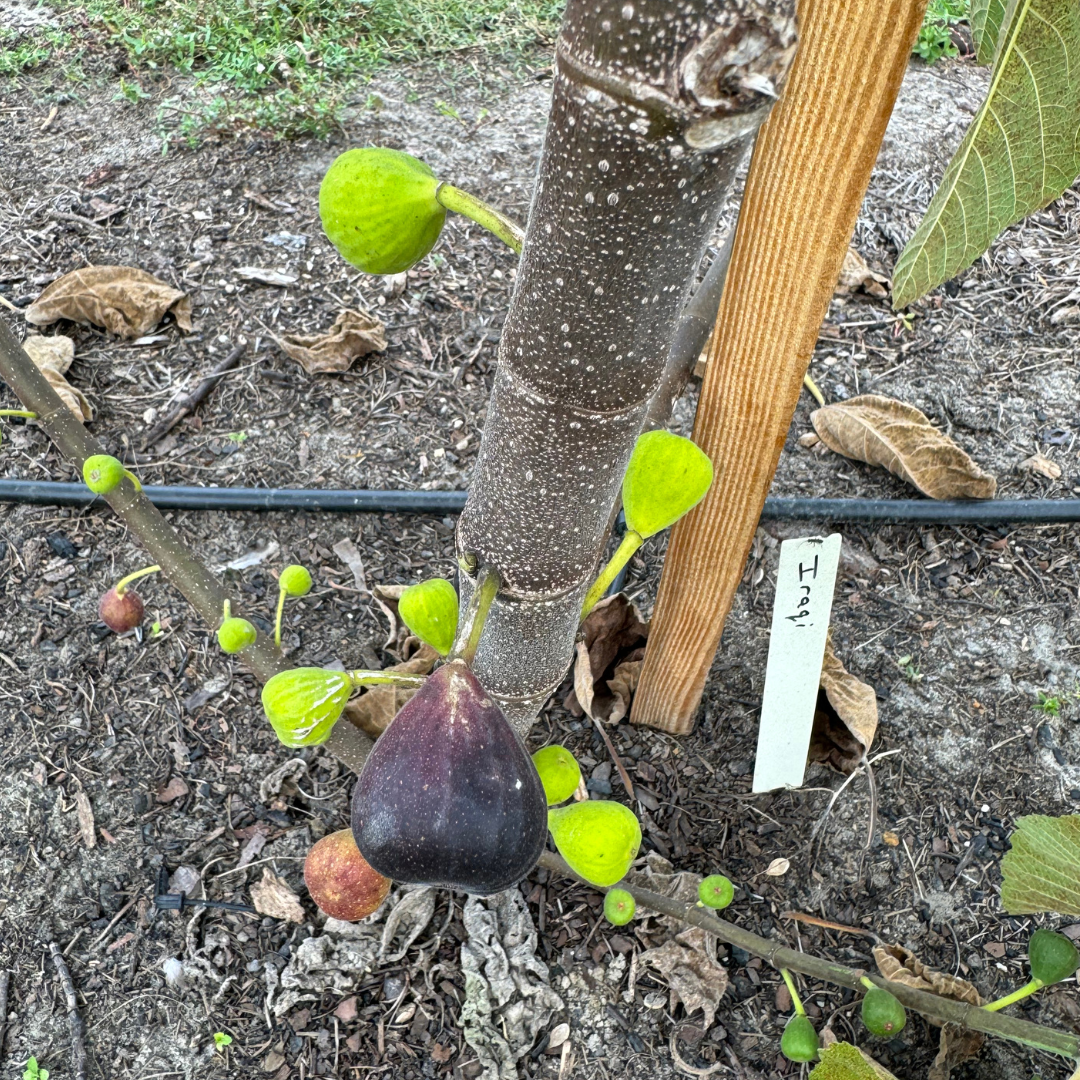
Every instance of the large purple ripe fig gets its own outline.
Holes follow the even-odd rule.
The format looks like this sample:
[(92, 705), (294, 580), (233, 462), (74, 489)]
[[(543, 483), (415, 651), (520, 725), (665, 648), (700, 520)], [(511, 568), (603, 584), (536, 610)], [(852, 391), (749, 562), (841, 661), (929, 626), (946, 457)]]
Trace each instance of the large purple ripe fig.
[(353, 793), (352, 828), (359, 849), (372, 868), (395, 881), (459, 888), (471, 894), (488, 895), (502, 890), (522, 879), (536, 863), (545, 845), (547, 827), (545, 790), (526, 750), (500, 709), (462, 660), (456, 660), (438, 669), (394, 718), (369, 755)]

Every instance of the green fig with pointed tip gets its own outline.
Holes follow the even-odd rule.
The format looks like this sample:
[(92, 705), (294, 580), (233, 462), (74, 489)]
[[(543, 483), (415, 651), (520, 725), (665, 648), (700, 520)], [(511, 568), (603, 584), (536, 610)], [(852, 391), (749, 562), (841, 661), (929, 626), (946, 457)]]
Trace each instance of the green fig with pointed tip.
[(548, 813), (548, 826), (558, 850), (574, 872), (592, 884), (602, 887), (613, 885), (624, 877), (637, 854), (641, 841), (640, 825), (635, 816), (626, 806), (615, 802), (591, 800), (573, 803), (565, 807), (551, 809)]
[(804, 1014), (795, 1013), (787, 1022), (781, 1040), (781, 1050), (785, 1057), (794, 1062), (810, 1062), (817, 1058), (820, 1046), (818, 1034), (809, 1018)]
[(1070, 977), (1080, 968), (1080, 954), (1071, 940), (1059, 933), (1046, 929), (1038, 929), (1032, 935), (1029, 941), (1029, 960), (1032, 978), (1045, 985), (1051, 985)]
[(553, 743), (532, 754), (533, 763), (539, 775), (545, 791), (548, 806), (560, 803), (571, 797), (579, 785), (581, 777), (580, 767), (571, 753), (566, 748)]
[(83, 476), (86, 486), (93, 492), (97, 494), (106, 494), (114, 490), (121, 482), (125, 474), (124, 467), (120, 461), (109, 455), (100, 454), (88, 457), (85, 461), (83, 467)]
[(245, 619), (237, 617), (230, 617), (223, 621), (217, 632), (217, 637), (220, 648), (228, 654), (236, 654), (253, 644), (257, 638), (257, 631), (253, 624)]
[(319, 212), (326, 235), (346, 261), (367, 273), (383, 275), (400, 273), (412, 267), (432, 249), (440, 236), (447, 210), (435, 199), (439, 181), (425, 163), (408, 154), (383, 147), (347, 150), (332, 163), (322, 182), (319, 195)]
[(303, 597), (309, 593), (313, 585), (311, 574), (305, 567), (299, 564), (291, 564), (282, 571), (279, 580), (279, 589), (291, 597)]
[(458, 597), (454, 586), (445, 579), (433, 578), (408, 587), (402, 593), (398, 601), (398, 613), (408, 628), (418, 637), (444, 656), (448, 655), (454, 643), (458, 622)]
[(632, 894), (622, 888), (613, 888), (606, 893), (604, 901), (604, 914), (607, 920), (614, 925), (619, 926), (624, 925), (632, 919), (636, 910), (636, 902)]
[(318, 745), (326, 741), (352, 693), (353, 685), (347, 673), (311, 667), (306, 667), (279, 672), (264, 685), (261, 696), (263, 708), (281, 742), (290, 747)]
[(647, 538), (669, 527), (696, 505), (705, 495), (714, 479), (711, 460), (690, 440), (662, 430), (655, 430), (641, 435), (636, 442), (624, 477), (622, 490), (623, 506), (627, 528)]
[(900, 1001), (888, 991), (878, 986), (872, 986), (866, 993), (861, 1004), (861, 1017), (868, 1030), (880, 1037), (891, 1037), (901, 1031), (906, 1023), (906, 1011)]

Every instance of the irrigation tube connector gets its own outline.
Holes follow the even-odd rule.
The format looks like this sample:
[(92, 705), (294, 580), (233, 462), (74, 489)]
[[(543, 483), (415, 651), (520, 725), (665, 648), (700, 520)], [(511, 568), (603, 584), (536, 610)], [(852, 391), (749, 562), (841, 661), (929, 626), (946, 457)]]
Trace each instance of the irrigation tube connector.
[[(829, 499), (767, 497), (761, 520), (784, 521), (818, 521), (834, 523), (976, 525), (988, 527), (1015, 524), (1055, 524), (1080, 522), (1080, 499), (955, 501), (872, 499)], [(467, 491), (360, 490), (336, 489), (284, 489), (229, 487), (144, 486), (144, 492), (158, 509), (249, 511), (302, 510), (420, 514), (455, 514), (463, 510)], [(60, 506), (88, 506), (105, 503), (80, 483), (0, 479), (0, 502)]]

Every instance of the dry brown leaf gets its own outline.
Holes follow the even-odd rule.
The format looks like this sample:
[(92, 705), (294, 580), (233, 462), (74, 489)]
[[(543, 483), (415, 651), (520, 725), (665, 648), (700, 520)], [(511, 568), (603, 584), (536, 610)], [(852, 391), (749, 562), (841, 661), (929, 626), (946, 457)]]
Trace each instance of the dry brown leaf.
[(63, 335), (44, 336), (30, 335), (23, 341), (23, 348), (70, 411), (81, 421), (93, 420), (93, 408), (81, 390), (71, 385), (64, 376), (74, 359), (74, 343), (72, 339)]
[(188, 794), (189, 790), (188, 786), (180, 777), (173, 777), (168, 783), (160, 788), (156, 794), (156, 801), (163, 804), (169, 803)]
[(848, 672), (837, 658), (830, 639), (826, 645), (820, 681), (820, 686), (809, 755), (810, 760), (829, 764), (845, 775), (850, 775), (864, 758), (874, 739), (878, 722), (878, 711), (874, 689)]
[(773, 859), (764, 872), (767, 875), (773, 877), (780, 877), (785, 875), (788, 871), (791, 865), (789, 860), (781, 857)]
[(96, 845), (95, 820), (91, 804), (88, 795), (82, 790), (77, 790), (74, 796), (76, 807), (80, 836), (86, 848), (93, 849)]
[[(909, 950), (898, 944), (874, 947), (873, 954), (882, 977), (920, 990), (980, 1007), (984, 1002), (975, 987), (965, 980), (939, 972), (925, 965)], [(968, 1030), (951, 1023), (945, 1023), (941, 1028), (938, 1054), (928, 1073), (928, 1080), (948, 1080), (952, 1069), (977, 1054), (986, 1038), (982, 1033)], [(938, 1023), (930, 1017), (925, 1017), (930, 1023)]]
[(384, 351), (387, 346), (385, 327), (381, 320), (367, 312), (347, 310), (340, 312), (329, 333), (317, 335), (284, 335), (276, 340), (285, 353), (300, 364), (308, 374), (347, 371), (355, 359), (371, 353)]
[(279, 877), (266, 867), (261, 881), (251, 887), (251, 898), (256, 911), (265, 916), (302, 924), (307, 917), (297, 895), (283, 879)]
[(396, 643), (399, 633), (407, 634), (407, 629), (397, 616), (398, 602), (401, 595), (408, 586), (401, 584), (382, 585), (377, 584), (373, 587), (371, 596), (389, 621), (390, 628), (384, 648), (389, 649)]
[(1056, 462), (1039, 452), (1019, 463), (1017, 470), (1037, 474), (1052, 480), (1060, 479), (1063, 470)]
[(631, 697), (639, 678), (649, 626), (643, 621), (636, 607), (622, 594), (600, 600), (585, 620), (581, 636), (576, 645), (576, 658), (574, 670), (574, 687), (563, 703), (576, 715), (586, 714), (591, 718), (615, 724), (628, 714)]
[(843, 402), (822, 407), (810, 414), (813, 426), (822, 441), (832, 450), (853, 459), (884, 467), (932, 499), (987, 499), (995, 497), (996, 479), (983, 470), (947, 436), (935, 428), (921, 411), (903, 402), (877, 395), (863, 395)]
[(26, 321), (35, 325), (45, 325), (61, 319), (103, 327), (118, 336), (130, 339), (140, 337), (158, 325), (167, 313), (171, 312), (179, 328), (186, 332), (191, 330), (192, 303), (187, 295), (141, 269), (119, 266), (92, 266), (68, 273), (50, 284), (25, 312)]
[(888, 278), (872, 271), (863, 256), (853, 247), (849, 247), (845, 256), (835, 292), (839, 295), (848, 295), (861, 289), (870, 295), (881, 298), (888, 296)]
[(705, 1028), (712, 1027), (717, 1007), (728, 985), (728, 978), (724, 969), (698, 950), (681, 945), (678, 941), (672, 940), (659, 947), (648, 949), (641, 953), (641, 961), (656, 970), (668, 985), (672, 998), (672, 1007), (680, 1000), (689, 1015), (701, 1008)]
[[(359, 697), (350, 702), (346, 708), (347, 718), (368, 733), (383, 732), (401, 708), (414, 694), (416, 690), (392, 685), (378, 685), (368, 689)], [(430, 672), (440, 655), (428, 643), (422, 643), (418, 651), (409, 660), (384, 670), (425, 675)]]

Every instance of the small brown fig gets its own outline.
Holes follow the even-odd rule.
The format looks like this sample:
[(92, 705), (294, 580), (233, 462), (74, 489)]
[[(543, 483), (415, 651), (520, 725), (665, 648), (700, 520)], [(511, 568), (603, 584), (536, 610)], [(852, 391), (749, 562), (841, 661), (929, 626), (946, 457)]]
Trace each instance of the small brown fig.
[(139, 595), (130, 589), (119, 592), (114, 586), (101, 597), (99, 604), (99, 617), (110, 629), (119, 634), (132, 630), (142, 622), (144, 611), (144, 605)]
[(457, 659), (436, 670), (394, 718), (369, 755), (354, 790), (351, 828), (361, 851), (372, 866), (396, 881), (458, 888), (472, 894), (489, 895), (519, 882), (535, 865), (546, 843), (546, 798), (540, 778), (520, 738), (464, 661)]
[(343, 921), (357, 921), (374, 913), (384, 901), (391, 888), (391, 881), (373, 869), (361, 855), (349, 828), (324, 836), (310, 850), (305, 860), (304, 873), (306, 885), (313, 900), (325, 914)]

